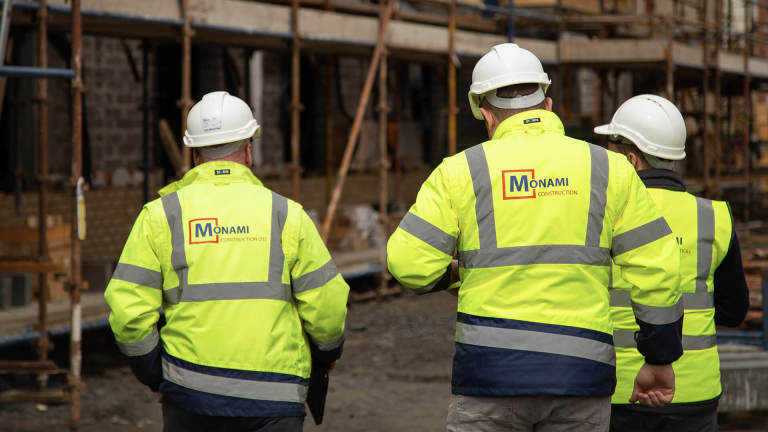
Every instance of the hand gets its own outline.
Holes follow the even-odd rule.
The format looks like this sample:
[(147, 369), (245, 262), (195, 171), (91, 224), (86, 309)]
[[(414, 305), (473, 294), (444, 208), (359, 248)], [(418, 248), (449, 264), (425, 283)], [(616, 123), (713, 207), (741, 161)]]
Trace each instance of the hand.
[[(450, 285), (452, 285), (456, 282), (460, 280), (459, 270), (458, 265), (458, 259), (452, 259), (450, 269)], [(459, 288), (455, 288), (453, 289), (449, 289), (445, 290), (445, 292), (455, 297), (458, 297)]]
[(671, 364), (663, 365), (656, 365), (644, 363), (638, 372), (636, 377), (632, 394), (629, 400), (630, 403), (640, 402), (641, 404), (652, 407), (659, 407), (667, 405), (672, 401), (675, 390), (675, 378), (674, 371)]
[(450, 275), (450, 284), (452, 284), (460, 280), (459, 268), (459, 264), (457, 259), (453, 259), (452, 258), (450, 268), (451, 266)]
[(337, 360), (333, 362), (328, 366), (327, 373), (329, 374), (334, 370), (338, 362), (338, 360)]

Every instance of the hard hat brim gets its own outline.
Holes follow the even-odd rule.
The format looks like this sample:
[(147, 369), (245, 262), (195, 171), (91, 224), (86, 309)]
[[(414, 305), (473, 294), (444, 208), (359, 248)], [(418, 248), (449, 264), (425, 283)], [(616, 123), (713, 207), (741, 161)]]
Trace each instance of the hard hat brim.
[(239, 129), (234, 131), (229, 130), (218, 133), (213, 133), (193, 135), (186, 131), (183, 140), (185, 146), (190, 147), (202, 147), (218, 145), (246, 139), (259, 135), (260, 130), (260, 126), (255, 119), (250, 121), (246, 125)]
[(612, 125), (610, 124), (606, 124), (595, 127), (594, 130), (593, 128), (594, 133), (601, 135), (610, 135), (614, 134)]

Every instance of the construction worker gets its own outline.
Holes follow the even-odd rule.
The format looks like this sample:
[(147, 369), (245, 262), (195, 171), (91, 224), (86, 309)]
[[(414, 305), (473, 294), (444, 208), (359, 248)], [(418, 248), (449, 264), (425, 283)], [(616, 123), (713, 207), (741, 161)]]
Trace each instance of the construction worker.
[(686, 128), (682, 115), (670, 101), (656, 95), (640, 95), (627, 100), (618, 108), (610, 123), (593, 129), (598, 134), (608, 136), (608, 149), (625, 155), (647, 187), (652, 198), (674, 233), (680, 253), (680, 272), (682, 296), (685, 315), (682, 340), (684, 355), (673, 364), (676, 378), (676, 390), (671, 405), (660, 408), (641, 407), (628, 403), (633, 389), (632, 380), (643, 362), (633, 337), (638, 328), (632, 315), (630, 297), (631, 283), (622, 279), (619, 267), (615, 267), (612, 289), (610, 293), (617, 362), (617, 388), (612, 401), (611, 431), (717, 431), (717, 407), (721, 390), (719, 362), (714, 325), (736, 326), (745, 318), (749, 303), (749, 297), (741, 261), (741, 253), (727, 202), (699, 198), (687, 193), (681, 178), (673, 169), (674, 161), (685, 159)]
[[(119, 348), (127, 356), (136, 377), (153, 390), (162, 392), (164, 431), (301, 431), (305, 412), (304, 405), (312, 359), (331, 369), (341, 354), (348, 288), (334, 264), (313, 223), (300, 205), (264, 187), (251, 171), (251, 138), (260, 128), (246, 103), (224, 91), (206, 94), (189, 112), (183, 144), (194, 149), (195, 167), (180, 180), (160, 190), (160, 198), (146, 204), (135, 222), (105, 295), (111, 310), (109, 321)], [(158, 329), (159, 307), (163, 310), (167, 323)]]
[(679, 257), (673, 235), (626, 158), (597, 146), (565, 136), (562, 123), (551, 110), (552, 100), (544, 95), (551, 83), (537, 56), (512, 43), (498, 45), (480, 59), (474, 69), (468, 98), (475, 118), (484, 120), (490, 140), (443, 160), (421, 187), (415, 202), (388, 243), (388, 270), (406, 287), (419, 294), (448, 288), (452, 255), (458, 249), (459, 285), (451, 402), (447, 422), (447, 431), (608, 431), (611, 399), (615, 385), (615, 362), (608, 290), (611, 256), (632, 284), (631, 297), (640, 328), (637, 345), (647, 360), (638, 373), (632, 400), (658, 406), (670, 402), (675, 389), (671, 363), (681, 355), (682, 310), (678, 272)]

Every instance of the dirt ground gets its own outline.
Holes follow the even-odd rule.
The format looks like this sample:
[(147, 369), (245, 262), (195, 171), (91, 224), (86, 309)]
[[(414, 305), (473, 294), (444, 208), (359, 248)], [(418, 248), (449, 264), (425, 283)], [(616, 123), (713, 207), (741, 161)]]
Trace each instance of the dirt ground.
[[(447, 294), (418, 297), (409, 295), (383, 301), (353, 304), (348, 313), (345, 353), (331, 377), (324, 423), (316, 427), (310, 418), (305, 421), (305, 432), (334, 431), (434, 431), (443, 428), (450, 396), (450, 368), (453, 349), (453, 327), (457, 300)], [(108, 331), (86, 333), (84, 340), (84, 373), (88, 388), (82, 393), (82, 417), (80, 430), (84, 432), (109, 431), (161, 431), (161, 411), (158, 397), (137, 381), (113, 346)], [(66, 430), (69, 413), (69, 405), (37, 406), (31, 403), (0, 405), (0, 431), (21, 432)], [(5, 380), (0, 375), (0, 391), (12, 384)], [(13, 385), (32, 386), (35, 382), (30, 379)], [(58, 344), (64, 346), (67, 341), (63, 340)]]
[[(450, 375), (456, 300), (445, 293), (418, 297), (410, 295), (388, 299), (381, 303), (374, 302), (353, 304), (349, 312), (347, 338), (344, 355), (331, 379), (324, 424), (316, 427), (309, 417), (305, 422), (305, 432), (338, 431), (348, 432), (443, 431), (450, 397)], [(82, 418), (80, 430), (84, 432), (109, 431), (119, 432), (160, 431), (162, 423), (158, 397), (135, 380), (117, 351), (108, 332), (103, 331), (86, 333), (84, 355), (84, 372), (88, 387), (82, 394)], [(69, 405), (45, 406), (25, 403), (21, 404), (0, 405), (0, 432), (67, 431)], [(768, 416), (757, 418), (753, 415), (732, 415), (720, 430), (768, 430)], [(8, 377), (0, 376), (0, 391), (11, 385)], [(34, 381), (12, 383), (16, 385), (32, 385)], [(0, 351), (0, 358), (8, 357), (8, 353)]]

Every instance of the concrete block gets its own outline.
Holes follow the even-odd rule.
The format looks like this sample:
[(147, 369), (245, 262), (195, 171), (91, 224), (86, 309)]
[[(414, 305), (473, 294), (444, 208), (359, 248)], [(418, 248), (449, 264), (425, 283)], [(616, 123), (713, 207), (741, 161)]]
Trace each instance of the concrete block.
[(725, 345), (720, 347), (721, 369), (721, 379), (723, 390), (718, 409), (722, 412), (760, 410), (768, 410), (768, 352), (752, 347), (743, 347), (737, 350), (732, 346)]

